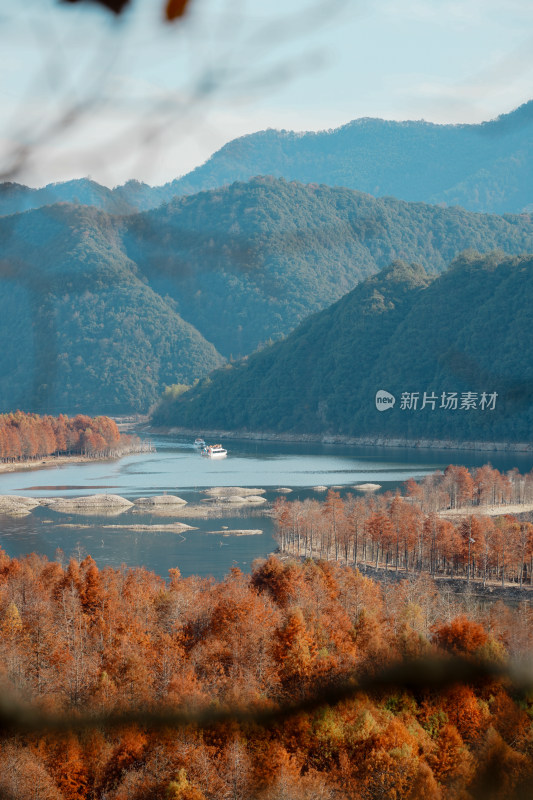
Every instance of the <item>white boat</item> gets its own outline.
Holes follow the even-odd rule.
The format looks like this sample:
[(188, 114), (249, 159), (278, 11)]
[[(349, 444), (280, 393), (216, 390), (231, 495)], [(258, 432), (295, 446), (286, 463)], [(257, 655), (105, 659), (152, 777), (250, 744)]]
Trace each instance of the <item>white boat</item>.
[(227, 450), (223, 448), (219, 443), (215, 445), (209, 445), (205, 446), (202, 450), (202, 455), (211, 458), (225, 458), (227, 455)]
[(206, 444), (204, 439), (202, 438), (196, 438), (194, 442), (194, 446), (200, 448), (205, 448)]

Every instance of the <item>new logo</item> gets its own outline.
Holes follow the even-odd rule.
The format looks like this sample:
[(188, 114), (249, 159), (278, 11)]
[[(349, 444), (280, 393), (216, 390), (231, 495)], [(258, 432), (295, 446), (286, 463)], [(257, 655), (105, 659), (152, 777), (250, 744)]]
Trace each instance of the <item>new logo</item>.
[(376, 407), (378, 411), (385, 411), (389, 409), (393, 408), (396, 400), (394, 396), (388, 392), (384, 390), (378, 390), (375, 397), (375, 401)]

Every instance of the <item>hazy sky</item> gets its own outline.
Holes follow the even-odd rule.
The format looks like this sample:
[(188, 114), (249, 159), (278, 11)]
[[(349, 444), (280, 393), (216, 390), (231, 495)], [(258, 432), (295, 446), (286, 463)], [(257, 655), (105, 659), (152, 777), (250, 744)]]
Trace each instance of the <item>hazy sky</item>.
[(174, 26), (162, 23), (163, 0), (132, 0), (130, 11), (118, 21), (99, 7), (61, 5), (51, 0), (0, 0), (0, 167), (11, 179), (35, 185), (89, 175), (110, 186), (133, 177), (159, 184), (190, 171), (231, 138), (268, 127), (302, 130), (333, 128), (359, 117), (370, 116), (392, 119), (423, 119), (440, 123), (479, 122), (502, 114), (529, 100), (533, 81), (533, 3), (529, 0), (337, 0), (326, 1), (191, 0), (188, 17)]

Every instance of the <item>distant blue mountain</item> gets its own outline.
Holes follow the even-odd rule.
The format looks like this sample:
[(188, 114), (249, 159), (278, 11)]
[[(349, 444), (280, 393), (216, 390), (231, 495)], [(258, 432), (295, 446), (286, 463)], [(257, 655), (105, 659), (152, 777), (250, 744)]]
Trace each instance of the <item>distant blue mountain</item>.
[(346, 187), (381, 197), (392, 196), (405, 200), (450, 206), (458, 205), (472, 211), (502, 214), (533, 211), (533, 100), (510, 113), (477, 125), (441, 125), (420, 121), (397, 122), (368, 118), (355, 120), (334, 130), (304, 133), (268, 130), (241, 137), (226, 144), (202, 165), (187, 175), (159, 187), (152, 187), (134, 180), (111, 190), (87, 179), (51, 184), (41, 189), (33, 189), (14, 183), (0, 184), (0, 216), (63, 201), (95, 206), (109, 213), (123, 214), (157, 207), (177, 196), (220, 187), (261, 175), (269, 175), (302, 182)]
[(52, 183), (42, 188), (31, 188), (18, 183), (8, 182), (0, 183), (0, 217), (63, 202), (79, 205), (92, 206), (112, 214), (127, 214), (155, 207), (172, 198), (175, 193), (170, 190), (165, 192), (164, 188), (151, 187), (144, 183), (132, 180), (121, 186), (110, 189), (88, 178), (84, 178), (63, 182)]
[(498, 213), (519, 213), (533, 208), (533, 100), (516, 110), (493, 121), (475, 125), (438, 125), (422, 121), (394, 122), (377, 119), (359, 119), (337, 129), (315, 133), (299, 133), (269, 130), (245, 136), (230, 142), (217, 152), (203, 165), (172, 184), (176, 193), (186, 194), (266, 174), (307, 183), (321, 183), (355, 189), (377, 196), (393, 196), (405, 200), (447, 205), (459, 205), (471, 211)]

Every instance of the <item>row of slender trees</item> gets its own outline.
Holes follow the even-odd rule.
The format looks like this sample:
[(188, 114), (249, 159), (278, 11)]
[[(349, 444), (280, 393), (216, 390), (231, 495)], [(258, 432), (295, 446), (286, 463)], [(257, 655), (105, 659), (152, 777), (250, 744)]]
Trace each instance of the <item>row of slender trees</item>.
[(437, 471), (418, 482), (411, 478), (406, 485), (406, 494), (417, 500), (424, 511), (437, 511), (441, 510), (492, 505), (525, 504), (533, 504), (533, 470), (524, 475), (515, 468), (504, 474), (487, 464), (470, 472), (466, 467), (450, 465), (443, 472)]
[(510, 800), (516, 787), (533, 781), (533, 743), (529, 702), (515, 703), (508, 685), (496, 680), (453, 686), (440, 693), (421, 686), (370, 691), (338, 704), (283, 717), (266, 726), (253, 721), (170, 728), (166, 716), (156, 728), (142, 724), (63, 730), (30, 730), (33, 708), (71, 715), (73, 725), (81, 714), (105, 714), (135, 708), (157, 713), (171, 706), (182, 710), (243, 708), (272, 710), (354, 675), (369, 678), (402, 658), (456, 654), (504, 665), (508, 658), (525, 658), (533, 643), (533, 610), (525, 604), (510, 609), (500, 604), (464, 607), (464, 599), (438, 590), (426, 576), (392, 585), (380, 584), (341, 564), (269, 560), (255, 564), (249, 576), (234, 568), (223, 582), (183, 576), (173, 568), (167, 581), (144, 569), (99, 569), (92, 559), (50, 562), (36, 554), (13, 560), (0, 551), (0, 689), (9, 702), (0, 706), (0, 718), (23, 702), (22, 727), (3, 727), (0, 742), (0, 795), (22, 800), (315, 800), (486, 800), (487, 769), (491, 769), (498, 800)]
[(104, 416), (92, 417), (80, 414), (71, 418), (62, 414), (57, 417), (40, 415), (18, 411), (0, 415), (0, 461), (11, 462), (35, 459), (54, 454), (80, 454), (85, 456), (102, 457), (116, 455), (132, 444), (132, 437), (121, 435), (114, 420)]
[[(464, 577), (469, 580), (512, 582), (521, 586), (525, 584), (533, 585), (533, 523), (507, 514), (495, 517), (468, 513), (452, 520), (435, 511), (424, 512), (424, 496), (418, 497), (408, 484), (408, 497), (389, 494), (358, 497), (349, 494), (344, 498), (331, 489), (323, 502), (311, 499), (289, 502), (283, 497), (274, 506), (277, 535), (281, 551), (297, 556), (339, 561), (366, 569), (368, 565), (407, 573), (426, 572), (433, 576)], [(444, 482), (445, 478), (441, 475), (438, 480)]]

